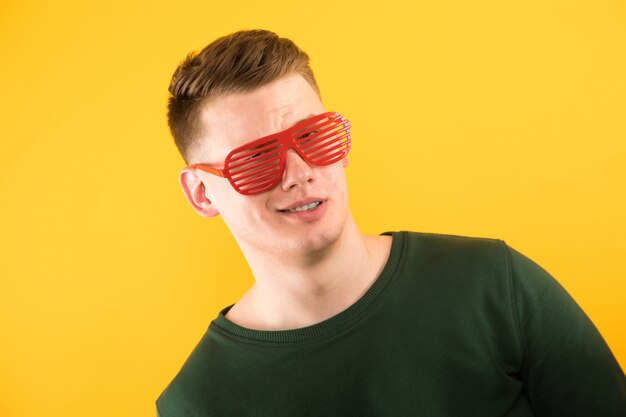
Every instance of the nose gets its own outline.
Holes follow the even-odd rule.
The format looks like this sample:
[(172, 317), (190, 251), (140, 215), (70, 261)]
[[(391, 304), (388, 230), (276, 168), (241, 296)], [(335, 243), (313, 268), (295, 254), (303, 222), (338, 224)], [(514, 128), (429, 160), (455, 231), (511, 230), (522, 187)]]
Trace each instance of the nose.
[(281, 183), (281, 187), (285, 192), (296, 186), (302, 186), (313, 181), (313, 172), (310, 165), (304, 161), (296, 151), (290, 148), (286, 152), (285, 168)]

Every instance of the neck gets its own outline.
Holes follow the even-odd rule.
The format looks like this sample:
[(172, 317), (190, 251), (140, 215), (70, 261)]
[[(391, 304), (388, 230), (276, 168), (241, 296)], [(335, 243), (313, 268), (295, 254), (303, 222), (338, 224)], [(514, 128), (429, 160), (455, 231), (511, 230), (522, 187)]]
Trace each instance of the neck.
[(229, 319), (242, 326), (261, 330), (280, 330), (298, 328), (317, 323), (338, 314), (358, 300), (373, 283), (380, 273), (388, 256), (390, 241), (389, 237), (362, 236), (351, 216), (344, 230), (336, 241), (322, 249), (314, 252), (279, 257), (252, 251), (253, 256), (245, 254), (255, 278), (255, 284), (228, 313)]

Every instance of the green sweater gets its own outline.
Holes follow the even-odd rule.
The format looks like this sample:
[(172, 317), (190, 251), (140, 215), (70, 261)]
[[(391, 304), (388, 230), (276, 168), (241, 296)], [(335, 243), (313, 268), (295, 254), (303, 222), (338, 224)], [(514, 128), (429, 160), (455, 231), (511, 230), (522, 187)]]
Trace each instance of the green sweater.
[(225, 318), (226, 309), (215, 319), (176, 377), (157, 400), (157, 411), (162, 417), (239, 416), (336, 416), (365, 417), (369, 416), (486, 417), (499, 416), (626, 417), (626, 383), (623, 373), (598, 331), (563, 288), (539, 266), (498, 240), (402, 232), (394, 233), (390, 257), (379, 278), (360, 300), (336, 316), (306, 328), (283, 331), (258, 331), (242, 328)]

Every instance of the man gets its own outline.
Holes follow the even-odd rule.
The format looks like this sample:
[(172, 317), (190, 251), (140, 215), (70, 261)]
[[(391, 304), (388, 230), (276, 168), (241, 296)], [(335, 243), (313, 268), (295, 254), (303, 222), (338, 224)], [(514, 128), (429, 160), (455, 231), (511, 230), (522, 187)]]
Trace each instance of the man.
[(568, 295), (544, 270), (499, 240), (402, 232), (363, 237), (348, 209), (344, 170), (350, 145), (349, 123), (339, 114), (325, 110), (306, 54), (288, 40), (266, 31), (241, 31), (216, 40), (198, 54), (190, 55), (177, 69), (170, 84), (169, 123), (178, 148), (188, 165), (180, 174), (180, 185), (193, 208), (203, 217), (221, 216), (237, 241), (254, 275), (255, 283), (237, 303), (219, 314), (174, 380), (156, 402), (160, 416), (626, 416), (626, 386), (623, 373), (596, 329)]

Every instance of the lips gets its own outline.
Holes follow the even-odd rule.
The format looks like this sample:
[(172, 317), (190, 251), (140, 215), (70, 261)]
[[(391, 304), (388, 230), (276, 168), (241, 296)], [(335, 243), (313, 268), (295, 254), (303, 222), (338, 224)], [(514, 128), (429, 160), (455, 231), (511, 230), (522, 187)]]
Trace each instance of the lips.
[(321, 205), (324, 201), (324, 199), (318, 198), (309, 198), (304, 200), (300, 200), (293, 203), (287, 206), (283, 208), (277, 210), (279, 211), (284, 212), (291, 212), (304, 211), (312, 209)]

